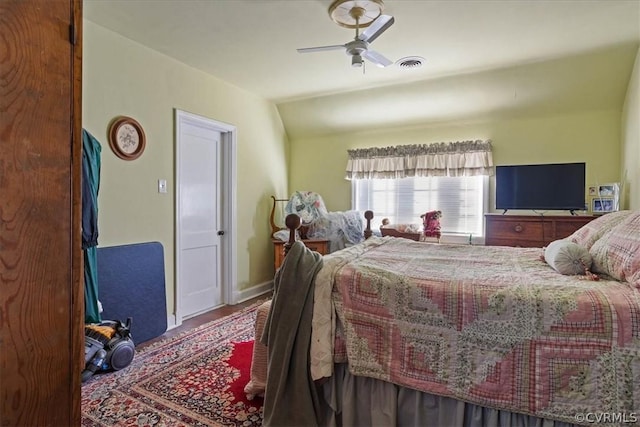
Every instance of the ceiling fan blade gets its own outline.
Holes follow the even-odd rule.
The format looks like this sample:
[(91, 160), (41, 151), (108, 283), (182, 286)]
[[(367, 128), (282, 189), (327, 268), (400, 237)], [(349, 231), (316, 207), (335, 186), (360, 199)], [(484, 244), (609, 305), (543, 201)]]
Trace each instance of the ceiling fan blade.
[(394, 23), (394, 17), (389, 15), (381, 15), (375, 20), (362, 32), (358, 38), (363, 41), (370, 43), (374, 41), (378, 37)]
[(328, 46), (313, 47), (307, 48), (301, 48), (296, 50), (300, 53), (306, 53), (324, 51), (334, 50), (345, 49), (345, 45), (330, 45)]
[(381, 54), (375, 51), (369, 50), (363, 52), (361, 55), (376, 65), (380, 67), (386, 67), (394, 63), (388, 59)]

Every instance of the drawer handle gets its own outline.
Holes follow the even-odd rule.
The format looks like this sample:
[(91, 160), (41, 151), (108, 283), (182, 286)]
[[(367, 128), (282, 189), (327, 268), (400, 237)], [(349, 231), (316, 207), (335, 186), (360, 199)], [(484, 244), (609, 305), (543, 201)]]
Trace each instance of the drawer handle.
[(515, 232), (519, 233), (523, 231), (523, 227), (519, 224), (514, 227)]

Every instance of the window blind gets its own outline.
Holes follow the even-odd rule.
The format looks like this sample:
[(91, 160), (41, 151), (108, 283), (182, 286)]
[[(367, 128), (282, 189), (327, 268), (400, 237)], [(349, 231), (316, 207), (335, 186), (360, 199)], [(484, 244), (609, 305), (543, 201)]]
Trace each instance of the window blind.
[(392, 224), (422, 223), (420, 215), (432, 210), (442, 210), (441, 226), (443, 233), (472, 235), (477, 238), (483, 235), (484, 214), (486, 210), (488, 183), (488, 176), (466, 176), (452, 177), (443, 176), (439, 177), (413, 177), (397, 179), (352, 179), (352, 208), (361, 211), (371, 210), (375, 213), (371, 228), (377, 231), (383, 218), (388, 218)]

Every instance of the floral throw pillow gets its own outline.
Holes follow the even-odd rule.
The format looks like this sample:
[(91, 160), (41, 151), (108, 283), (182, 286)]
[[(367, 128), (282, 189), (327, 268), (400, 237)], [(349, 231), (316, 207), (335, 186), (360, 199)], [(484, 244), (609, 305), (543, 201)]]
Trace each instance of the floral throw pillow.
[(640, 210), (633, 213), (594, 243), (589, 251), (593, 259), (592, 270), (597, 272), (606, 274), (618, 280), (634, 283), (640, 280)]
[(596, 241), (613, 228), (629, 217), (634, 212), (629, 210), (623, 210), (625, 211), (612, 212), (599, 217), (588, 223), (587, 223), (565, 239), (583, 246), (588, 249), (590, 249)]

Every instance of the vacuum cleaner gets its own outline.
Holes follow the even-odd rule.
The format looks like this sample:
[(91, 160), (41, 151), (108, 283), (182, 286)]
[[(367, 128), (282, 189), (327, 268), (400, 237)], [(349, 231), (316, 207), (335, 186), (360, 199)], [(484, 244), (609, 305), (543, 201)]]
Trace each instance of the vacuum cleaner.
[(85, 368), (82, 373), (82, 382), (86, 381), (93, 376), (96, 372), (120, 370), (128, 366), (133, 360), (135, 352), (135, 346), (130, 332), (132, 319), (128, 318), (126, 323), (109, 320), (96, 324), (85, 325)]

